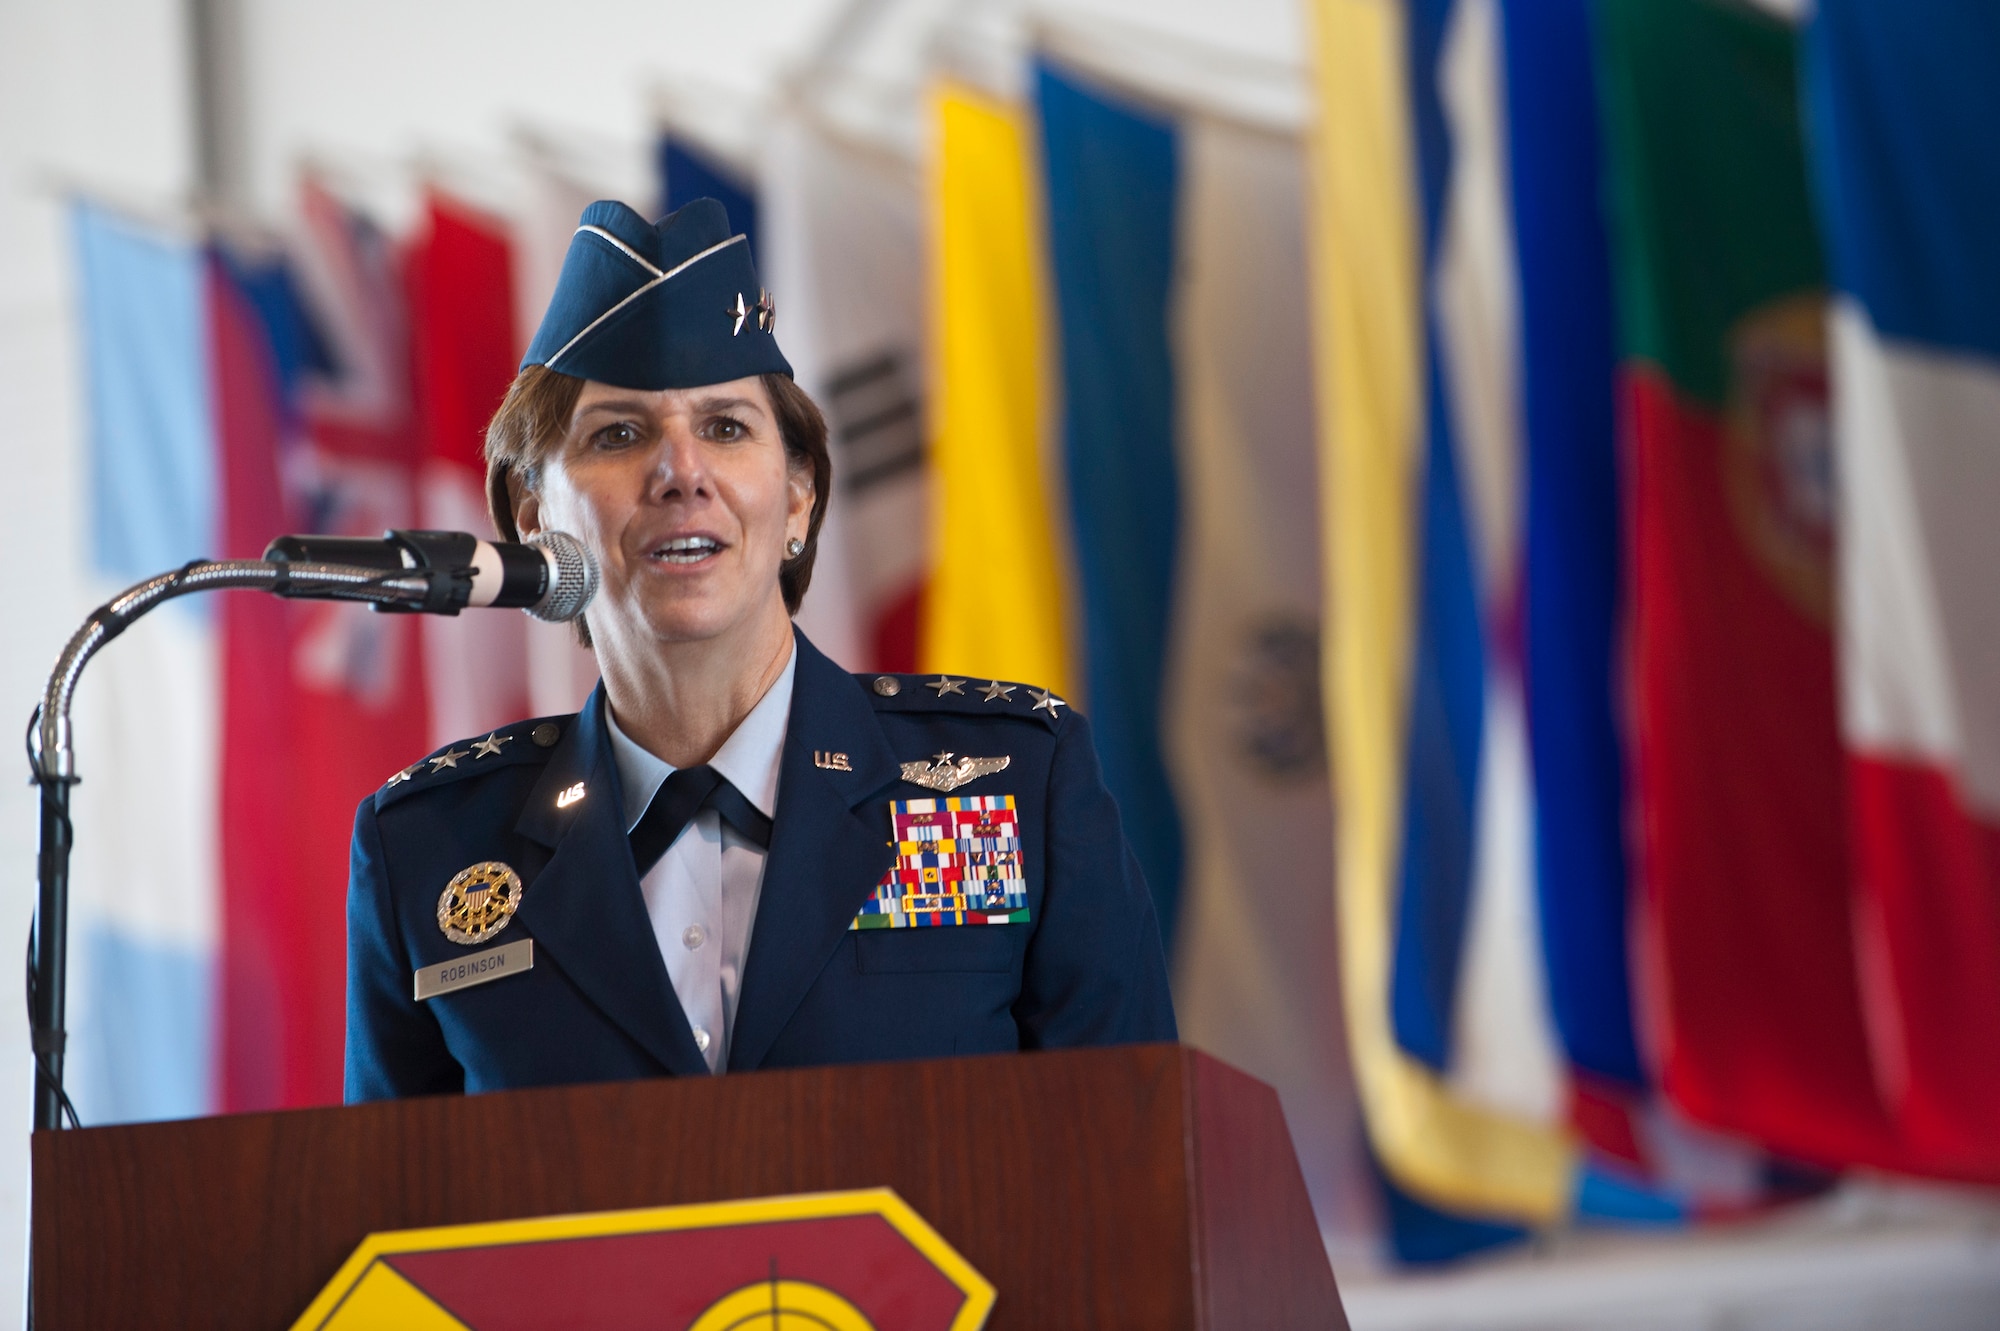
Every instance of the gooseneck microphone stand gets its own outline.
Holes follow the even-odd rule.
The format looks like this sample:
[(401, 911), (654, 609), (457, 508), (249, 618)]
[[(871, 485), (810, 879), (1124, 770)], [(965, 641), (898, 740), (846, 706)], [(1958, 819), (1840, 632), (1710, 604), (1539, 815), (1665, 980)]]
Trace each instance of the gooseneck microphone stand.
[[(462, 532), (398, 530), (378, 540), (314, 536), (274, 539), (262, 560), (197, 560), (139, 583), (94, 610), (63, 648), (29, 726), (28, 760), (40, 797), (37, 910), (29, 943), (27, 996), (35, 1070), (33, 1128), (38, 1131), (81, 1125), (64, 1089), (66, 961), (70, 859), (74, 838), (69, 809), (71, 788), (76, 782), (69, 710), (83, 671), (95, 654), (138, 619), (168, 600), (199, 592), (239, 589), (258, 590), (288, 598), (371, 603), (377, 610), (454, 615), (469, 605), (517, 607), (542, 620), (565, 621), (580, 616), (598, 589), (599, 572), (586, 547), (565, 532), (545, 531), (523, 543), (494, 547)], [(28, 1328), (33, 1329), (33, 1260), (28, 1269)], [(474, 601), (476, 582), (488, 589)]]
[(452, 580), (455, 570), (417, 568), (395, 571), (326, 563), (198, 560), (135, 585), (92, 612), (62, 650), (31, 725), (30, 763), (40, 792), (39, 893), (30, 949), (28, 996), (35, 1075), (33, 1126), (36, 1131), (59, 1128), (65, 1111), (74, 1126), (78, 1120), (64, 1090), (66, 949), (70, 855), (74, 840), (69, 812), (70, 788), (77, 783), (71, 737), (70, 706), (83, 670), (96, 653), (143, 615), (168, 600), (195, 593), (232, 589), (253, 589), (290, 597), (370, 602), (389, 609), (417, 605), (438, 599), (440, 582)]

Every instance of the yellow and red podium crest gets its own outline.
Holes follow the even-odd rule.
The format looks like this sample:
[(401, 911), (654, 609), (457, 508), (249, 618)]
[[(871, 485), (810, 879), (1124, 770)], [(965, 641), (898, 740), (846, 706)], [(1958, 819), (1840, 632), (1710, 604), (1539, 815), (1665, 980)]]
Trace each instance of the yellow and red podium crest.
[(922, 1331), (977, 1331), (993, 1307), (995, 1289), (893, 1191), (877, 1189), (708, 1204), (605, 1212), (378, 1233), (366, 1238), (294, 1325), (294, 1331), (437, 1331), (650, 1326), (679, 1331), (874, 1331), (894, 1327)]

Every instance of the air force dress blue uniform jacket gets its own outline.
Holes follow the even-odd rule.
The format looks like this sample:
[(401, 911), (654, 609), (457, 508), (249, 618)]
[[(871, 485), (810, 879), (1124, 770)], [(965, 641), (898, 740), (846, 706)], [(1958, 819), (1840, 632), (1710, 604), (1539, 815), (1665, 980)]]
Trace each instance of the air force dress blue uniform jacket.
[[(773, 827), (726, 1067), (738, 1070), (1171, 1039), (1175, 1029), (1155, 913), (1081, 716), (1025, 686), (933, 685), (918, 676), (852, 676), (797, 636), (797, 669)], [(477, 744), (452, 745), (361, 803), (352, 844), (345, 1088), (348, 1100), (708, 1072), (661, 956), (632, 860), (600, 686), (580, 714), (519, 723)], [(892, 800), (1012, 795), (1028, 917), (1018, 922), (851, 929), (899, 856), (892, 838)], [(475, 947), (452, 942), (439, 923), (439, 896), (459, 870), (493, 860), (511, 867), (525, 886), (514, 919)], [(532, 968), (416, 1001), (416, 972), (519, 940), (532, 939)], [(1006, 766), (941, 795), (905, 780), (903, 765), (942, 754), (1008, 759)]]

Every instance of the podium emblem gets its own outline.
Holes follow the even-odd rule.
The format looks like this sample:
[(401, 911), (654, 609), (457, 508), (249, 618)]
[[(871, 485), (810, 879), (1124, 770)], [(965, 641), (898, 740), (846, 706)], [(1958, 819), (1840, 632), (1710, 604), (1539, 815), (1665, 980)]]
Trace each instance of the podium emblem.
[(518, 909), (524, 889), (521, 879), (512, 868), (503, 862), (487, 861), (467, 867), (452, 878), (440, 897), (437, 908), (438, 923), (445, 936), (455, 943), (470, 945), (484, 942), (506, 928)]
[(995, 1302), (995, 1288), (892, 1189), (870, 1189), (370, 1234), (292, 1327), (296, 1331), (343, 1331), (387, 1327), (452, 1329), (565, 1325), (658, 1327), (671, 1331), (889, 1331), (979, 1331)]

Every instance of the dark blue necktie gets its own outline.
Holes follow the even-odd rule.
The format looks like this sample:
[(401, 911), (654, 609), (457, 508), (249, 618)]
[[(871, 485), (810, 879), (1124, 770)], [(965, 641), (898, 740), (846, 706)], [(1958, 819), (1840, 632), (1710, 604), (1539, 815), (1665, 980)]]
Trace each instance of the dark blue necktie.
[(744, 837), (761, 848), (769, 849), (772, 821), (754, 807), (727, 779), (708, 764), (674, 771), (663, 781), (629, 838), (635, 869), (642, 880), (701, 809), (712, 808)]

